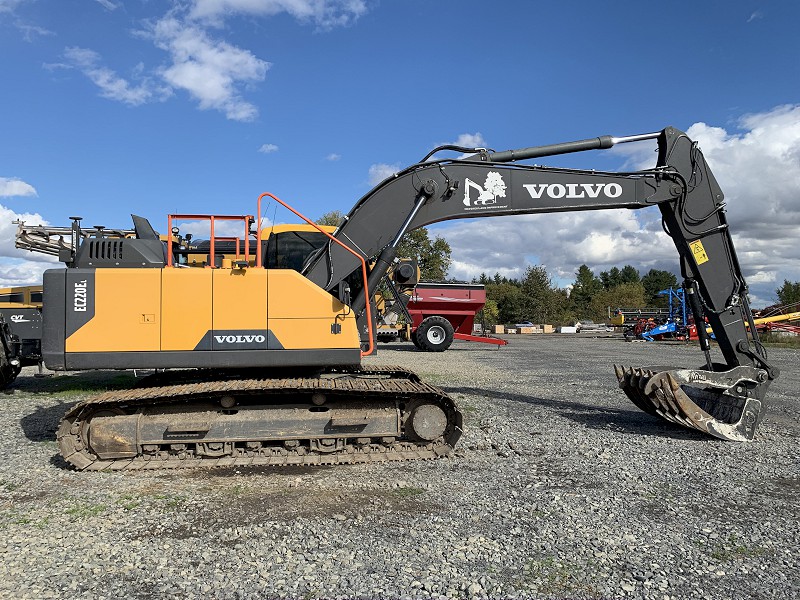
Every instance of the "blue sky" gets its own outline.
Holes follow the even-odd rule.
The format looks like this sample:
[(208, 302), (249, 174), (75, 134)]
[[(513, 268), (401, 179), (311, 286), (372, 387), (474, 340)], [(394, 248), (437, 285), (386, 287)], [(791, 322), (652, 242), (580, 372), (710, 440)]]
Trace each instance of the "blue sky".
[[(379, 177), (419, 160), (433, 145), (462, 141), (504, 149), (598, 136), (649, 132), (671, 125), (694, 133), (725, 190), (740, 256), (756, 298), (768, 304), (782, 279), (800, 280), (796, 240), (800, 217), (800, 3), (751, 1), (591, 2), (360, 0), (0, 0), (0, 285), (37, 281), (46, 258), (13, 250), (13, 217), (65, 226), (73, 213), (86, 217), (86, 224), (128, 228), (131, 211), (149, 217), (157, 229), (166, 229), (166, 212), (252, 214), (258, 193), (271, 190), (313, 218), (331, 210), (347, 211)], [(652, 214), (609, 212), (477, 220), (434, 227), (454, 247), (452, 275), (466, 279), (483, 271), (519, 275), (527, 264), (544, 264), (558, 282), (569, 283), (581, 262), (598, 271), (621, 264), (677, 270), (677, 257)], [(553, 159), (552, 165), (604, 169), (643, 163), (638, 153), (614, 151)], [(772, 171), (768, 186), (760, 179)]]

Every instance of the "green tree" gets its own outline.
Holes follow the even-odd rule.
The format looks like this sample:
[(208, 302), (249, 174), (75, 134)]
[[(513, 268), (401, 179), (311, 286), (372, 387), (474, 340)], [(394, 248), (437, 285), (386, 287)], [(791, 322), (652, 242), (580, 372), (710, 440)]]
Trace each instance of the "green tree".
[(605, 290), (611, 289), (622, 283), (621, 276), (621, 270), (617, 267), (613, 267), (608, 271), (604, 271), (600, 273), (600, 279)]
[(625, 265), (620, 272), (620, 277), (621, 283), (638, 283), (640, 280), (640, 276), (638, 270), (631, 265)]
[(426, 228), (422, 227), (405, 234), (398, 247), (397, 257), (417, 259), (421, 273), (421, 279), (429, 281), (445, 281), (451, 262), (451, 247), (444, 238), (436, 236), (432, 241)]
[(632, 265), (625, 265), (621, 270), (617, 267), (613, 267), (608, 271), (601, 272), (600, 279), (605, 289), (611, 289), (623, 283), (636, 283), (640, 281), (640, 277), (638, 272)]
[(495, 283), (491, 281), (485, 284), (487, 299), (487, 306), (491, 304), (496, 308), (497, 314), (495, 324), (502, 323), (511, 323), (519, 321), (518, 315), (522, 313), (522, 295), (517, 281)]
[(499, 310), (497, 304), (493, 300), (487, 299), (485, 305), (479, 312), (476, 317), (476, 322), (480, 323), (484, 323), (489, 326), (492, 326), (501, 323), (499, 316)]
[(521, 290), (523, 295), (524, 319), (537, 323), (551, 323), (561, 320), (568, 307), (568, 297), (565, 291), (555, 288), (545, 267), (541, 265), (527, 267), (521, 283)]
[(800, 282), (790, 282), (785, 279), (782, 286), (776, 289), (776, 295), (780, 304), (783, 305), (790, 305), (800, 303)]
[(325, 213), (315, 221), (318, 225), (333, 226), (338, 226), (345, 217), (344, 213), (338, 210), (333, 210)]
[(581, 265), (576, 273), (576, 278), (570, 294), (570, 298), (579, 314), (589, 309), (589, 305), (594, 295), (603, 289), (603, 285), (599, 278), (595, 276), (593, 272), (586, 264)]
[(612, 311), (619, 307), (634, 308), (644, 308), (647, 304), (645, 298), (645, 292), (644, 287), (640, 281), (635, 283), (622, 283), (610, 289), (601, 291), (593, 298), (590, 306), (593, 318), (600, 322), (604, 321), (608, 315), (608, 308), (610, 307)]
[(644, 287), (645, 293), (645, 299), (648, 306), (663, 307), (667, 307), (668, 301), (667, 296), (659, 296), (657, 292), (670, 288), (676, 288), (678, 285), (676, 276), (671, 272), (663, 270), (651, 269), (643, 276), (641, 281)]

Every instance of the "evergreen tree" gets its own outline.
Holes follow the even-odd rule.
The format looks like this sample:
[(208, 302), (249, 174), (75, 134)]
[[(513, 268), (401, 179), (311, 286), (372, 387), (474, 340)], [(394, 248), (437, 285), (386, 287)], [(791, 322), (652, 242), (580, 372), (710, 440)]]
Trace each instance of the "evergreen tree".
[(597, 293), (603, 289), (602, 283), (586, 264), (581, 265), (576, 273), (576, 278), (570, 294), (570, 298), (579, 314), (584, 311), (588, 310), (591, 300)]
[(670, 288), (677, 288), (678, 285), (676, 276), (671, 272), (663, 270), (651, 269), (642, 278), (641, 283), (643, 284), (645, 292), (645, 299), (648, 306), (661, 307), (666, 307), (668, 303), (667, 297), (658, 295), (658, 292)]
[(638, 283), (640, 280), (640, 276), (638, 271), (631, 265), (625, 265), (620, 272), (620, 279), (621, 283)]
[(776, 295), (780, 304), (783, 305), (790, 305), (800, 303), (800, 282), (790, 282), (785, 279), (783, 284), (780, 288), (776, 289)]
[(516, 322), (517, 318), (517, 313), (521, 311), (520, 297), (519, 287), (511, 283), (495, 283), (491, 280), (486, 286), (487, 305), (492, 304), (496, 307), (497, 315), (497, 319), (496, 323), (505, 323)]
[(605, 271), (601, 272), (600, 277), (603, 287), (607, 290), (611, 289), (622, 283), (621, 272), (618, 267), (612, 267), (609, 271)]
[(567, 308), (568, 299), (565, 292), (558, 290), (553, 286), (552, 281), (544, 266), (538, 265), (527, 268), (522, 281), (521, 290), (523, 294), (525, 314), (523, 318), (536, 323), (548, 323), (558, 320)]

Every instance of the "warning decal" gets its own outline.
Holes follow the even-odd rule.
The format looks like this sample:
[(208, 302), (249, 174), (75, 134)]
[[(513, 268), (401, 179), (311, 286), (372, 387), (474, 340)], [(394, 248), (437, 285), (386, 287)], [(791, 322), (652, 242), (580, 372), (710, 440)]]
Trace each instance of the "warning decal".
[(709, 261), (709, 258), (700, 239), (690, 243), (690, 248), (693, 254), (696, 264), (699, 265)]

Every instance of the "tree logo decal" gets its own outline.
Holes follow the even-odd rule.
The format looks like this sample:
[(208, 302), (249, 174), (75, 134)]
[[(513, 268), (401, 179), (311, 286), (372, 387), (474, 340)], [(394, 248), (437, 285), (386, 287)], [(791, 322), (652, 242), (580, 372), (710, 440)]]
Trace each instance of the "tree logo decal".
[[(491, 171), (487, 175), (483, 187), (468, 178), (465, 179), (465, 193), (463, 201), (464, 205), (468, 207), (473, 206), (483, 206), (491, 204), (496, 204), (498, 198), (505, 198), (506, 194), (506, 185), (500, 173)], [(478, 197), (474, 200), (470, 194), (473, 190), (478, 192)]]

